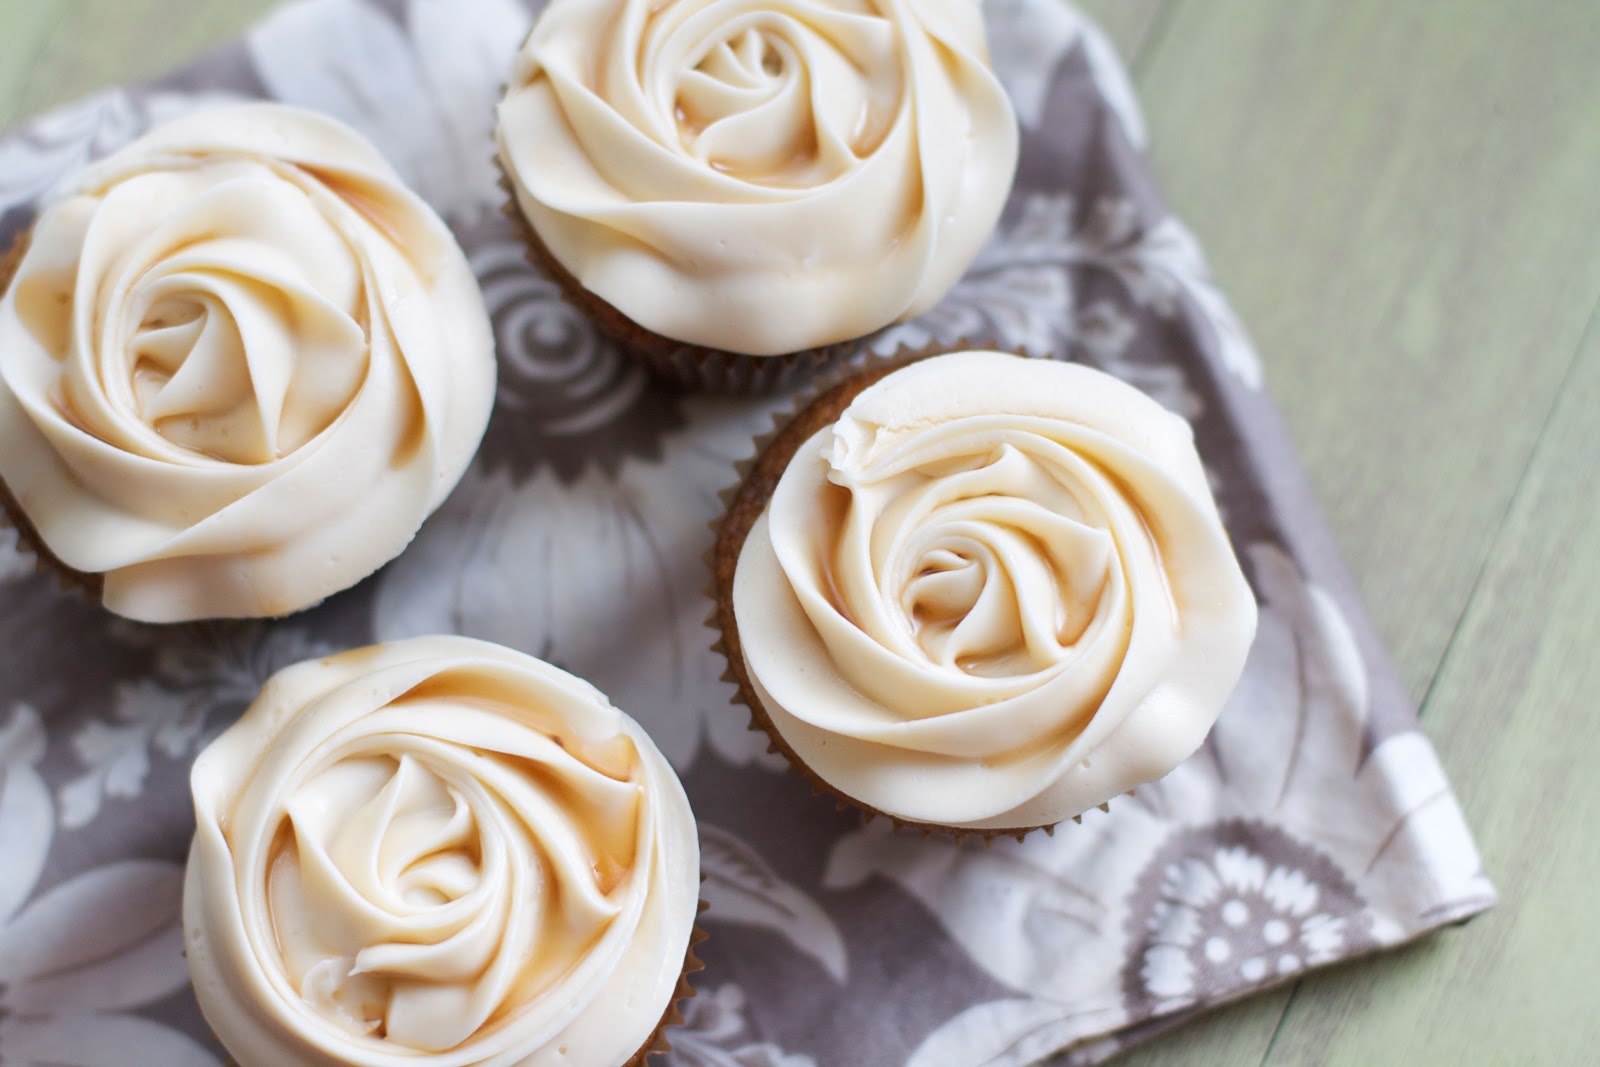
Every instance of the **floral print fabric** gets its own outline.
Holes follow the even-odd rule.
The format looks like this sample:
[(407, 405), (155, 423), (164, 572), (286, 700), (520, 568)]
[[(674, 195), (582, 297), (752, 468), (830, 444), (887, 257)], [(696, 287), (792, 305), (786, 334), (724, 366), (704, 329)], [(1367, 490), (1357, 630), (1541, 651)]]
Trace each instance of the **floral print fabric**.
[(748, 728), (705, 627), (703, 554), (734, 466), (788, 399), (734, 400), (665, 392), (591, 330), (522, 259), (490, 162), (492, 101), (537, 6), (510, 0), (300, 0), (283, 5), (239, 43), (151, 86), (107, 92), (0, 137), (0, 241), (10, 241), (59, 179), (166, 117), (225, 98), (266, 95), (331, 112), (370, 137), (455, 228), (484, 287), (499, 341), (501, 393), (482, 451), (462, 483), (400, 559), (358, 587), (288, 621), (150, 628), (119, 621), (58, 588), (0, 535), (0, 1067), (42, 1062), (86, 1067), (217, 1067), (226, 1060), (188, 992), (179, 919), (181, 867), (193, 829), (188, 764), (279, 666), (340, 648), (441, 630), (489, 638), (546, 658), (592, 681), (647, 727), (685, 780), (702, 827), (707, 967), (667, 1062), (675, 1067), (790, 1067), (850, 1063), (944, 1067), (1098, 1062), (1183, 1016), (1348, 956), (1399, 943), (1488, 907), (1495, 899), (1445, 777), (1322, 529), (1244, 330), (1209, 278), (1198, 246), (1153, 190), (1131, 86), (1100, 31), (1057, 0), (988, 0), (993, 55), (1024, 126), (1019, 180), (997, 233), (955, 290), (928, 314), (874, 337), (875, 350), (967, 338), (1087, 362), (1125, 378), (1192, 422), (1226, 522), (1262, 608), (1244, 679), (1203, 749), (1171, 775), (1057, 830), (983, 848), (868, 826), (807, 790)]

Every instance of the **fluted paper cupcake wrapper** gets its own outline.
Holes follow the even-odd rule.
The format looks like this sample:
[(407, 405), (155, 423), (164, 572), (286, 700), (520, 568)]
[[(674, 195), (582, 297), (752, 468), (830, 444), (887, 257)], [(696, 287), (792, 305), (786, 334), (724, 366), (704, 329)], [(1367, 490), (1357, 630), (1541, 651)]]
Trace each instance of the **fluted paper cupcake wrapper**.
[[(833, 421), (857, 395), (889, 374), (919, 360), (951, 352), (996, 346), (963, 342), (914, 349), (903, 345), (891, 354), (874, 355), (821, 376), (797, 396), (789, 409), (774, 416), (772, 428), (754, 439), (753, 455), (735, 465), (738, 481), (718, 494), (726, 511), (711, 524), (715, 540), (705, 557), (711, 577), (705, 594), (714, 602), (705, 624), (717, 635), (711, 649), (729, 663), (721, 679), (737, 687), (733, 702), (748, 708), (751, 729), (768, 734), (770, 751), (783, 755), (792, 770), (808, 779), (814, 793), (831, 796), (841, 809), (858, 809), (868, 822), (880, 817), (890, 820), (895, 830), (953, 837), (957, 842), (978, 837), (988, 844), (1002, 838), (1021, 840), (1037, 829), (1052, 835), (1059, 823), (1011, 828), (978, 829), (907, 820), (875, 808), (842, 791), (813, 770), (784, 739), (752, 685), (745, 664), (732, 595), (735, 569), (748, 533), (765, 508), (792, 457), (804, 442)], [(1026, 351), (1002, 348), (1024, 358), (1036, 358)], [(1103, 811), (1109, 810), (1109, 800), (1096, 806)], [(1079, 824), (1083, 812), (1070, 817)]]
[[(696, 950), (709, 936), (697, 922), (692, 931), (686, 951), (684, 966), (671, 1000), (659, 1023), (646, 1042), (622, 1067), (648, 1067), (651, 1057), (670, 1052), (671, 1047), (668, 1031), (684, 1021), (683, 1006), (697, 994), (690, 978), (705, 968)], [(708, 905), (703, 899), (699, 904), (699, 911), (703, 913)]]

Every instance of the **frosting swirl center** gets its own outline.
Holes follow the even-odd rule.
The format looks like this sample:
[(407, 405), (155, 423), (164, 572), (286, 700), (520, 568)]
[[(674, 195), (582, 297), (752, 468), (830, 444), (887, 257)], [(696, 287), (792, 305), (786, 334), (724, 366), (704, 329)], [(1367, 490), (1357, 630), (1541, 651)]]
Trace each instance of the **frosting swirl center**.
[[(887, 579), (905, 626), (930, 664), (973, 675), (1001, 677), (1045, 671), (1063, 662), (1089, 638), (1092, 623), (1099, 631), (1124, 614), (1111, 579), (1113, 554), (1103, 507), (1084, 508), (1069, 488), (1063, 473), (1008, 442), (986, 456), (940, 462), (901, 479), (912, 484), (886, 491), (896, 502), (883, 514), (884, 530), (906, 529), (904, 536), (878, 538), (887, 545), (874, 570)], [(846, 607), (853, 618), (870, 610), (858, 601), (871, 592), (845, 592)]]
[[(69, 359), (62, 382), (65, 413), (98, 437), (129, 452), (164, 459), (175, 447), (233, 464), (264, 464), (291, 454), (330, 426), (355, 397), (368, 363), (369, 343), (357, 254), (304, 193), (258, 162), (199, 164), (192, 169), (136, 175), (110, 191), (85, 234), (84, 268), (95, 276), (114, 280), (85, 301), (77, 328), (98, 336), (90, 358)], [(46, 287), (36, 286), (18, 302), (24, 322), (37, 323), (59, 302)], [(123, 220), (152, 216), (165, 219), (152, 233), (129, 231)], [(282, 241), (284, 225), (297, 234), (296, 242)]]
[[(594, 765), (557, 743), (524, 743), (498, 750), (459, 743), (476, 732), (501, 733), (495, 710), (423, 699), (397, 702), (380, 714), (395, 722), (367, 724), (380, 732), (344, 747), (331, 761), (310, 771), (287, 798), (267, 855), (265, 900), (287, 978), (319, 1014), (346, 1030), (434, 1053), (462, 1043), (526, 997), (538, 995), (573, 967), (622, 909), (611, 896), (629, 878), (638, 853), (638, 762), (628, 750), (612, 753), (613, 768)], [(402, 732), (426, 715), (454, 717), (458, 727), (433, 740)], [(542, 773), (528, 776), (525, 761), (537, 761)]]
[(899, 61), (892, 48), (890, 27), (874, 12), (847, 14), (809, 5), (751, 9), (749, 4), (718, 2), (699, 8), (679, 3), (653, 13), (644, 38), (642, 83), (671, 104), (671, 117), (684, 152), (719, 172), (758, 185), (807, 188), (844, 175), (877, 146), (903, 93)]

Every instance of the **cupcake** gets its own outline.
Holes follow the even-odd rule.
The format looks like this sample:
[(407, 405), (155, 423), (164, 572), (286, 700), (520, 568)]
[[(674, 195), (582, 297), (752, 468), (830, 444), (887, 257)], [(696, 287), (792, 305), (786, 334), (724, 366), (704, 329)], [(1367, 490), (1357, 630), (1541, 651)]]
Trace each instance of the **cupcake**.
[(931, 308), (963, 274), (996, 224), (1014, 178), (1018, 147), (1017, 119), (989, 63), (980, 5), (973, 0), (866, 5), (850, 0), (803, 0), (783, 4), (706, 0), (552, 0), (519, 52), (497, 114), (498, 157), (535, 257), (597, 325), (665, 377), (681, 385), (747, 392), (782, 384), (868, 334)]
[(150, 622), (287, 615), (352, 585), (398, 554), (458, 480), (482, 438), (495, 392), (492, 331), (475, 279), (448, 229), (359, 134), (323, 115), (260, 102), (207, 110), (167, 123), (82, 172), (47, 203), (9, 256), (0, 313), (0, 496), (28, 545), (117, 614)]
[(459, 637), (421, 637), (294, 665), (273, 676), (243, 717), (200, 753), (191, 774), (197, 826), (189, 857), (183, 902), (186, 951), (194, 989), (205, 1018), (239, 1067), (523, 1067), (640, 1065), (662, 1042), (694, 966), (700, 861), (694, 818), (678, 778), (641, 728), (587, 683), (538, 660), (496, 645)]
[(867, 369), (821, 394), (766, 443), (730, 500), (713, 555), (716, 624), (741, 696), (792, 763), (842, 802), (933, 832), (1016, 836), (1078, 815), (1170, 770), (1199, 747), (1240, 675), (1255, 628), (1255, 601), (1225, 534), (1187, 423), (1119, 380), (1084, 366), (983, 351), (965, 351)]

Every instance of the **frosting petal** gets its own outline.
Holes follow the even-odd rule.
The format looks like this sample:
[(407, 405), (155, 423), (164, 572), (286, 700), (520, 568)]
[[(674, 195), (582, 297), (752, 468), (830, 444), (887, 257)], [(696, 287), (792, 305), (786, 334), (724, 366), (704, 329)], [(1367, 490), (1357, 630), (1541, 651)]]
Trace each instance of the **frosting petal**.
[(40, 217), (0, 309), (0, 474), (50, 550), (72, 569), (104, 576), (104, 604), (119, 614), (151, 621), (286, 614), (351, 585), (399, 553), (460, 477), (480, 441), (494, 396), (493, 338), (476, 280), (445, 226), (357, 134), (327, 117), (264, 102), (207, 110), (167, 123), (85, 171)]
[(799, 447), (743, 546), (735, 574), (734, 605), (747, 672), (777, 731), (811, 769), (851, 798), (908, 821), (976, 829), (1021, 828), (1057, 822), (1165, 773), (1199, 746), (1237, 680), (1255, 629), (1256, 604), (1223, 531), (1187, 425), (1133, 388), (1088, 367), (990, 352), (963, 352), (915, 362), (862, 391), (835, 422)]
[(185, 891), (186, 945), (195, 988), (206, 1017), (241, 1067), (373, 1067), (403, 1063), (432, 1067), (622, 1064), (649, 1039), (676, 990), (698, 907), (698, 848), (692, 812), (676, 776), (642, 730), (589, 685), (549, 665), (499, 646), (460, 637), (424, 637), (295, 665), (274, 676), (245, 715), (201, 754), (191, 773), (197, 820)]
[(995, 225), (1014, 178), (1018, 144), (1016, 116), (988, 61), (981, 11), (973, 0), (600, 0), (556, 0), (546, 8), (517, 58), (496, 122), (500, 153), (520, 207), (552, 255), (586, 288), (650, 331), (685, 342), (752, 355), (794, 352), (864, 335), (930, 308), (964, 273)]

